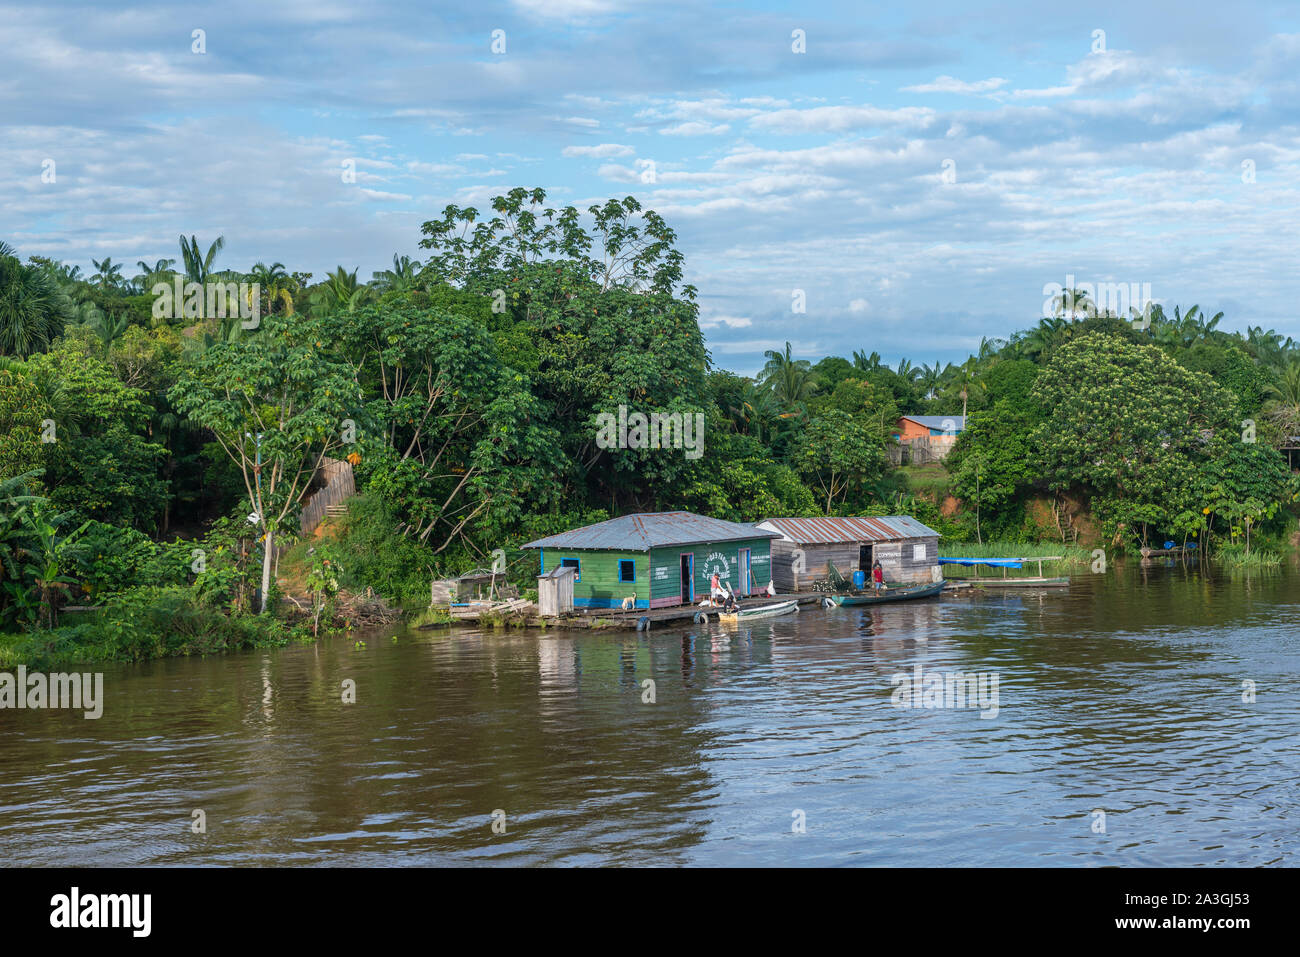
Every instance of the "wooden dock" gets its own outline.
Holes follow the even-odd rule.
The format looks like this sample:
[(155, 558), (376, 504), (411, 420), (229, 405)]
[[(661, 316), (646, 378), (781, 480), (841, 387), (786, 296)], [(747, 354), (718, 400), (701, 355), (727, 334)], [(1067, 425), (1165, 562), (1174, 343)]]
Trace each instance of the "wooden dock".
[[(716, 622), (720, 607), (703, 607), (696, 605), (681, 605), (655, 609), (582, 609), (568, 615), (543, 617), (538, 614), (536, 607), (530, 604), (523, 608), (453, 609), (454, 624), (476, 624), (501, 620), (514, 627), (631, 630), (646, 630), (667, 627), (681, 627), (695, 623), (696, 615), (707, 615), (709, 622)], [(792, 600), (802, 605), (817, 604), (826, 596), (819, 592), (748, 597), (739, 602), (741, 608)]]

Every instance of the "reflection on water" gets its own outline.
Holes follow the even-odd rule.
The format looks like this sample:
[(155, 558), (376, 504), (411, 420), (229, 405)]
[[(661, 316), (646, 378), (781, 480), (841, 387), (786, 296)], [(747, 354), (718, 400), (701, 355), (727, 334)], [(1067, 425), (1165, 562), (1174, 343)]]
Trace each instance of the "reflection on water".
[[(1155, 865), (1295, 863), (1293, 842), (1300, 721), (1297, 666), (1300, 580), (1293, 572), (1245, 579), (1205, 576), (1194, 566), (1157, 563), (1077, 578), (1069, 592), (965, 594), (916, 603), (822, 610), (726, 629), (715, 625), (637, 634), (573, 631), (382, 635), (359, 648), (343, 640), (267, 653), (106, 669), (104, 717), (94, 722), (66, 712), (0, 711), (0, 860), (26, 864), (424, 864), (481, 862), (591, 864)], [(990, 720), (972, 708), (896, 708), (891, 679), (920, 667), (927, 673), (993, 673), (999, 677), (999, 709)], [(342, 703), (342, 682), (356, 681), (357, 704)], [(207, 833), (190, 832), (195, 809), (205, 812)], [(506, 811), (506, 833), (491, 830), (496, 808)], [(1245, 680), (1255, 681), (1256, 701), (1242, 701)], [(807, 833), (791, 832), (801, 810)]]

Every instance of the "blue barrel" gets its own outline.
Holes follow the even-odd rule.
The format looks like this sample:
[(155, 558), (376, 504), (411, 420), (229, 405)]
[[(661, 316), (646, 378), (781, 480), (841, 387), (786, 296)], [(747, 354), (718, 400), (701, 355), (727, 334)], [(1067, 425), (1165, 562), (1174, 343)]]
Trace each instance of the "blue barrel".
[(853, 584), (856, 589), (861, 589), (865, 586), (866, 577), (865, 572), (861, 570), (858, 570), (853, 573)]

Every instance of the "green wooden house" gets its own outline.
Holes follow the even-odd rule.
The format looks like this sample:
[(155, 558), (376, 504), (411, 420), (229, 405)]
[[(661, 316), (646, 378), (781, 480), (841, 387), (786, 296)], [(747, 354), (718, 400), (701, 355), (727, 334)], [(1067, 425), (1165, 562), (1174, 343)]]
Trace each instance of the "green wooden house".
[(523, 547), (539, 549), (541, 575), (562, 564), (577, 568), (573, 604), (579, 608), (611, 608), (621, 606), (626, 597), (634, 597), (637, 608), (646, 609), (693, 603), (709, 596), (711, 578), (716, 571), (722, 584), (740, 596), (764, 592), (771, 579), (770, 543), (779, 533), (687, 512), (665, 512), (628, 515), (540, 539)]

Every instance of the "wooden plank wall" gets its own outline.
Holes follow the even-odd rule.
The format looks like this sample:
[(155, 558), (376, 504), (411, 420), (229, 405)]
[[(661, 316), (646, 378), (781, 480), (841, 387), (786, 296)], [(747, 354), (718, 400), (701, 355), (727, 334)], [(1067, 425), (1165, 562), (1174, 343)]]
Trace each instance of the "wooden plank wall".
[(322, 461), (321, 471), (326, 483), (324, 487), (304, 500), (300, 520), (301, 535), (304, 539), (309, 536), (324, 518), (329, 506), (341, 504), (356, 493), (354, 473), (350, 462), (327, 458)]
[[(815, 582), (828, 577), (828, 561), (833, 562), (840, 574), (851, 580), (853, 571), (858, 570), (860, 544), (800, 545), (781, 539), (772, 541), (772, 574), (777, 590), (782, 593), (811, 591)], [(874, 557), (881, 562), (886, 582), (911, 582), (932, 581), (937, 567), (937, 536), (874, 543)], [(795, 572), (796, 550), (803, 550), (803, 572)], [(918, 559), (914, 552), (915, 545), (924, 546), (924, 556)]]

